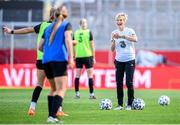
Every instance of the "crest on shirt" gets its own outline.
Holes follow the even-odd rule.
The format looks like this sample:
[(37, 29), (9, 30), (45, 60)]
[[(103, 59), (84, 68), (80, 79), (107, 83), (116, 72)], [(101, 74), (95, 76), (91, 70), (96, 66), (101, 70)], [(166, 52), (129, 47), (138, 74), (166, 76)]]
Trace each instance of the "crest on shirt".
[(120, 41), (120, 44), (121, 48), (125, 48), (126, 46), (125, 42), (124, 41)]

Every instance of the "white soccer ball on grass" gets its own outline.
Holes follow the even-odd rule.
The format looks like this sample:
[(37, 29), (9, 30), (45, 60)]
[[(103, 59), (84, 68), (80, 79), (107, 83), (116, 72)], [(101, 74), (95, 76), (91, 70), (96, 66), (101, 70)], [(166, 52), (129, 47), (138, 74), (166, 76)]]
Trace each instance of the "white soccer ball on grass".
[(112, 108), (112, 101), (109, 99), (101, 99), (101, 100), (99, 105), (101, 110), (111, 110)]
[(158, 104), (163, 105), (161, 106), (166, 106), (170, 104), (170, 98), (168, 96), (164, 95), (163, 95), (161, 96), (160, 96), (158, 100)]
[(137, 110), (143, 110), (145, 107), (145, 103), (143, 99), (139, 98), (135, 98), (133, 101), (132, 105), (132, 109)]

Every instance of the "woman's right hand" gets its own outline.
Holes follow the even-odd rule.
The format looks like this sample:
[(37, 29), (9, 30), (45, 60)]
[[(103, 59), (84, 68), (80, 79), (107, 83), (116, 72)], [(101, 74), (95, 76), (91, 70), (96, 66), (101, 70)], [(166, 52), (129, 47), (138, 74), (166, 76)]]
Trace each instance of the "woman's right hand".
[(4, 26), (3, 29), (4, 32), (8, 34), (11, 34), (12, 29), (11, 29), (6, 26)]
[(113, 39), (117, 39), (121, 37), (120, 36), (118, 33), (114, 33), (112, 36)]

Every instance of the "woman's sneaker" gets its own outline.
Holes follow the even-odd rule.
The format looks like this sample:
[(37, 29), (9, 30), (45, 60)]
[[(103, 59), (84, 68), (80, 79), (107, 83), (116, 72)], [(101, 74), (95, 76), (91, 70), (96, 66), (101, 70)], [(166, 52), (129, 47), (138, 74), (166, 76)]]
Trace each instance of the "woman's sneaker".
[(93, 95), (91, 95), (90, 94), (89, 99), (95, 99), (97, 98)]
[(62, 111), (58, 111), (56, 114), (57, 117), (64, 116), (70, 116)]
[(132, 107), (129, 105), (128, 104), (125, 108), (125, 110), (132, 110)]
[(34, 116), (35, 114), (35, 109), (34, 109), (30, 107), (28, 111), (28, 115), (30, 116)]
[(75, 92), (75, 94), (74, 98), (76, 99), (80, 99), (80, 93), (79, 92)]
[(49, 116), (47, 120), (47, 123), (56, 123), (57, 120), (50, 116)]
[(123, 110), (123, 107), (119, 105), (115, 108), (113, 109), (115, 110)]
[(49, 116), (47, 120), (47, 123), (63, 123), (63, 122), (56, 118), (54, 118), (51, 116)]

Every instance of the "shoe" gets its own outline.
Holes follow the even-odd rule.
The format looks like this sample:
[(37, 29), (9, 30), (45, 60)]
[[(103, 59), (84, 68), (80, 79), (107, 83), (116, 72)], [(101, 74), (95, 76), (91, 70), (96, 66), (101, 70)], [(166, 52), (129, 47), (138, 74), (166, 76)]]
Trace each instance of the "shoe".
[(92, 97), (90, 94), (89, 99), (95, 99), (97, 98), (93, 95)]
[(58, 111), (56, 114), (57, 117), (66, 116), (70, 116), (62, 111)]
[(80, 95), (79, 91), (76, 91), (74, 97), (76, 99), (80, 99)]
[(47, 123), (57, 123), (59, 120), (56, 118), (52, 118), (54, 117), (49, 116), (47, 120)]
[(123, 107), (119, 105), (115, 108), (113, 109), (115, 110), (123, 110)]
[(125, 110), (132, 110), (132, 107), (129, 105), (128, 104), (125, 108)]
[(76, 93), (74, 97), (76, 99), (80, 99), (80, 95), (76, 95)]
[(56, 123), (63, 124), (63, 121), (61, 121), (57, 118), (53, 118), (52, 116), (49, 116), (47, 120), (47, 123)]
[(33, 108), (29, 108), (28, 113), (29, 116), (34, 116), (35, 114), (35, 110)]

